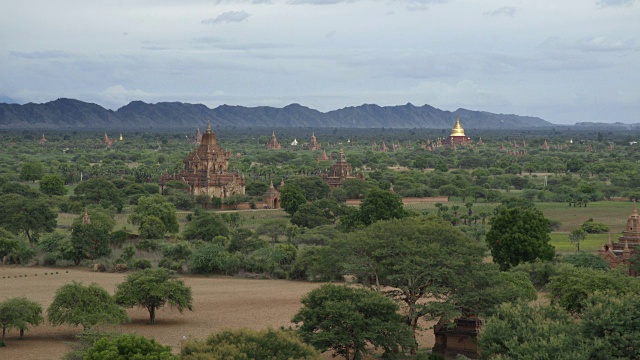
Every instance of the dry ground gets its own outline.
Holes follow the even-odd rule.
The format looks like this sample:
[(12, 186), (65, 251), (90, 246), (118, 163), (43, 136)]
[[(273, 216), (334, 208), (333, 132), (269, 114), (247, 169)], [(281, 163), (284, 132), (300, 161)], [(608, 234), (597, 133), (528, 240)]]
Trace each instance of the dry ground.
[[(221, 329), (246, 327), (252, 329), (275, 328), (291, 325), (290, 320), (300, 307), (300, 298), (322, 284), (279, 280), (258, 280), (227, 277), (184, 277), (186, 284), (192, 287), (195, 311), (182, 314), (171, 308), (159, 309), (155, 326), (146, 325), (148, 312), (137, 308), (128, 310), (131, 323), (120, 326), (115, 331), (134, 333), (157, 339), (162, 344), (172, 346), (175, 352), (179, 352), (182, 336), (202, 338)], [(45, 310), (54, 299), (56, 288), (75, 280), (85, 284), (96, 283), (113, 293), (117, 284), (124, 280), (126, 274), (97, 273), (82, 269), (0, 266), (0, 301), (14, 297), (24, 296), (41, 304)], [(70, 348), (81, 329), (65, 326), (53, 327), (46, 323), (25, 333), (25, 340), (19, 340), (17, 331), (9, 332), (6, 339), (7, 347), (0, 349), (0, 359), (14, 359), (33, 360), (60, 359)], [(428, 330), (419, 340), (422, 347), (430, 347), (433, 343), (432, 331)]]

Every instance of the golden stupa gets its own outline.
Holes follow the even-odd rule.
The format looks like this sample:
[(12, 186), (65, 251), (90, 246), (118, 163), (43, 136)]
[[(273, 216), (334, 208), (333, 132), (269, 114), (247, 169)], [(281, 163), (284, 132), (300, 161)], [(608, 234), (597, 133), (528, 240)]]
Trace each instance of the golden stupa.
[(456, 121), (455, 125), (453, 128), (451, 134), (451, 136), (465, 136), (463, 127), (461, 125), (459, 117), (455, 119), (457, 120)]
[(460, 145), (467, 145), (471, 144), (471, 139), (465, 135), (464, 130), (462, 126), (458, 117), (450, 135), (444, 142), (446, 146), (453, 147)]

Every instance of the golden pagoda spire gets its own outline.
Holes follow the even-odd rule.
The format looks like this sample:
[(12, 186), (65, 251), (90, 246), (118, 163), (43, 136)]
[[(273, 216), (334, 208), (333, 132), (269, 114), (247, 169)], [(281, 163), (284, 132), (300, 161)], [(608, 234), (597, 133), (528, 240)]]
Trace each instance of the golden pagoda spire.
[(206, 131), (206, 133), (212, 133), (211, 121), (209, 119)]
[(464, 131), (460, 123), (460, 119), (458, 116), (456, 119), (456, 123), (452, 130), (451, 135), (452, 136), (465, 136)]

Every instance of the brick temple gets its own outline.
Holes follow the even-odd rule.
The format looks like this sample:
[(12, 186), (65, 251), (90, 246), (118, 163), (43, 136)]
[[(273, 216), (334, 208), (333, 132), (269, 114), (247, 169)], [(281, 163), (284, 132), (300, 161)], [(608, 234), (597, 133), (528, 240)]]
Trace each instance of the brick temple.
[(230, 196), (240, 194), (245, 194), (245, 190), (246, 182), (245, 177), (237, 172), (230, 172), (228, 169), (229, 159), (231, 155), (231, 151), (226, 151), (218, 146), (217, 140), (209, 122), (207, 128), (200, 141), (200, 145), (183, 160), (183, 171), (177, 174), (171, 175), (167, 173), (161, 176), (160, 182), (161, 190), (164, 191), (164, 187), (168, 181), (177, 180), (182, 181), (189, 185), (189, 192), (195, 196), (202, 195), (212, 197), (214, 196), (223, 199)]

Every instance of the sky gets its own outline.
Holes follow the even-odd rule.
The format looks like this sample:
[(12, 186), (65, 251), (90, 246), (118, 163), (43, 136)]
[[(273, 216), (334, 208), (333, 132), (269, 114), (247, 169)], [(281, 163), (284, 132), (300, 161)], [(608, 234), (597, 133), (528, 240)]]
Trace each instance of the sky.
[(114, 110), (136, 99), (151, 103), (174, 101), (206, 104), (210, 109), (223, 104), (282, 107), (295, 102), (324, 112), (364, 104), (421, 106), (427, 104), (450, 112), (459, 108), (539, 117), (560, 125), (586, 121), (640, 123), (640, 0), (258, 0), (236, 1), (212, 0), (22, 0), (0, 2), (0, 102), (41, 103), (64, 97), (95, 103)]

